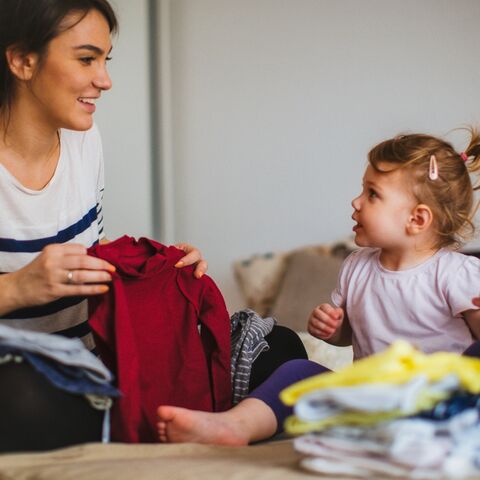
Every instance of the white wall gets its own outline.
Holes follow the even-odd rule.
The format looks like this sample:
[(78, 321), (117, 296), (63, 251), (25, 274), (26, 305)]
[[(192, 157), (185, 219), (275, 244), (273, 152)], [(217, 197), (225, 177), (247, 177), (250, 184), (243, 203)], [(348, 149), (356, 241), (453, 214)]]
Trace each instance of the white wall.
[(95, 119), (101, 131), (104, 149), (106, 185), (104, 203), (104, 213), (106, 233), (110, 240), (124, 234), (135, 236), (152, 236), (151, 173), (150, 125), (148, 35), (148, 15), (147, 0), (111, 0), (120, 21), (120, 33), (113, 41), (112, 61), (108, 64), (113, 83), (112, 90), (103, 94), (102, 99), (99, 103)]
[(175, 0), (170, 2), (173, 157), (175, 167), (174, 204), (176, 240), (186, 240), (201, 247), (210, 264), (210, 274), (216, 279), (231, 309), (241, 306), (231, 272), (232, 260), (258, 252), (287, 249), (306, 244), (329, 242), (349, 234), (352, 226), (350, 200), (359, 191), (367, 150), (377, 142), (405, 130), (442, 134), (465, 123), (480, 123), (480, 71), (478, 66), (480, 6), (479, 0)]
[(161, 100), (162, 118), (162, 145), (168, 145), (165, 161), (173, 163), (173, 180), (161, 189), (169, 196), (152, 213), (148, 25), (148, 0), (112, 0), (120, 17), (120, 35), (115, 41), (110, 69), (115, 87), (99, 103), (96, 117), (104, 142), (106, 169), (105, 221), (109, 238), (125, 234), (154, 236), (152, 214), (161, 226), (168, 214), (175, 222), (163, 242), (186, 240), (201, 247), (210, 264), (210, 272), (226, 296), (230, 310), (242, 306), (231, 272), (232, 260), (254, 253), (286, 249), (306, 244), (332, 241), (349, 234), (352, 226), (350, 200), (358, 191), (368, 149), (377, 141), (409, 129), (441, 134), (465, 123), (480, 123), (478, 108), (480, 98), (478, 65), (480, 1), (472, 0), (156, 0), (159, 6), (167, 7), (168, 19), (163, 18), (162, 47), (170, 52), (163, 59), (163, 92), (170, 98)]

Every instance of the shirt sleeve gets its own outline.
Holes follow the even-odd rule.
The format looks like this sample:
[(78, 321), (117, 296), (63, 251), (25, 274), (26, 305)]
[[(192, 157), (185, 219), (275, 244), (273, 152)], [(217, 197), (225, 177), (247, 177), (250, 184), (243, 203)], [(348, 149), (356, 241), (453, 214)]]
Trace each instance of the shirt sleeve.
[(342, 265), (338, 276), (337, 283), (336, 287), (332, 293), (331, 298), (332, 302), (336, 307), (345, 308), (346, 301), (347, 295), (347, 290), (351, 273), (353, 266), (356, 261), (359, 254), (360, 250), (356, 250), (349, 255), (345, 260)]
[(205, 353), (208, 360), (211, 377), (214, 406), (214, 411), (224, 411), (230, 409), (232, 404), (231, 361), (230, 330), (230, 319), (221, 293), (211, 278), (205, 275), (201, 280), (205, 279), (206, 287), (201, 301), (199, 321), (204, 328), (201, 329), (201, 338)]
[(195, 308), (198, 318), (198, 322), (201, 326), (201, 339), (210, 374), (211, 390), (213, 405), (213, 411), (224, 411), (230, 409), (232, 405), (231, 360), (230, 325), (230, 318), (222, 294), (214, 282), (207, 274), (196, 280), (193, 275), (193, 266), (178, 269), (177, 274), (178, 285), (183, 294)]
[(96, 197), (97, 225), (98, 225), (99, 239), (101, 240), (106, 237), (104, 229), (103, 208), (104, 184), (104, 165), (103, 150), (101, 138), (98, 128), (94, 124), (93, 129), (95, 133), (96, 141), (96, 150), (95, 154), (97, 158), (97, 174)]
[(472, 303), (472, 298), (480, 296), (480, 259), (470, 256), (459, 254), (462, 262), (457, 268), (450, 267), (446, 276), (447, 281), (446, 290), (446, 297), (451, 309), (452, 315), (459, 316), (462, 312), (476, 308)]

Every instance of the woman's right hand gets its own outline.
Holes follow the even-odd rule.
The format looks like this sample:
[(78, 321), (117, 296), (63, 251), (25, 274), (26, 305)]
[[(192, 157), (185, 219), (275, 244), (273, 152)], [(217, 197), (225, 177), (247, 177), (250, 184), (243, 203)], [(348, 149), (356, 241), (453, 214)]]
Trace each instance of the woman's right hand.
[(104, 284), (112, 280), (111, 273), (115, 271), (115, 267), (101, 259), (87, 255), (87, 249), (81, 244), (53, 244), (45, 247), (39, 255), (29, 264), (17, 271), (4, 275), (9, 277), (9, 284), (10, 302), (16, 309), (45, 304), (63, 297), (76, 296), (87, 296), (101, 294), (107, 292), (109, 287)]
[(342, 325), (344, 316), (344, 312), (342, 308), (335, 308), (328, 304), (324, 303), (316, 307), (312, 312), (308, 320), (308, 327), (307, 329), (310, 334), (315, 337), (323, 340), (327, 340), (334, 336), (337, 331), (339, 331)]

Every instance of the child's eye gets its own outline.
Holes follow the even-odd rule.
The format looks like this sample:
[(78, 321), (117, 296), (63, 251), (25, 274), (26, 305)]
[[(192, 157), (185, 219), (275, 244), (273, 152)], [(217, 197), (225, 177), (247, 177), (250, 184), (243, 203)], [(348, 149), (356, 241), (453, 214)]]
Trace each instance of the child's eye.
[(368, 192), (368, 197), (371, 199), (377, 198), (378, 196), (375, 190), (371, 189), (369, 189)]

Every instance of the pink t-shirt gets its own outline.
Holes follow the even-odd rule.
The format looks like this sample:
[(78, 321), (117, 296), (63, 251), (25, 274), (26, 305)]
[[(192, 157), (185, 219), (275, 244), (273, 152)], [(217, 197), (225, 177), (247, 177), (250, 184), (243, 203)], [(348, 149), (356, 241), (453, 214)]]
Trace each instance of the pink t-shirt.
[(343, 264), (339, 276), (337, 286), (332, 295), (332, 300), (335, 305), (346, 309), (353, 333), (352, 341), (355, 360), (383, 350), (395, 340), (401, 338), (408, 340), (424, 352), (446, 351), (460, 353), (472, 343), (473, 339), (469, 329), (462, 317), (462, 312), (475, 308), (472, 304), (472, 298), (480, 295), (480, 259), (443, 248), (423, 263), (413, 268), (400, 271), (391, 271), (384, 268), (379, 261), (380, 249), (372, 248), (362, 248), (349, 255)]

